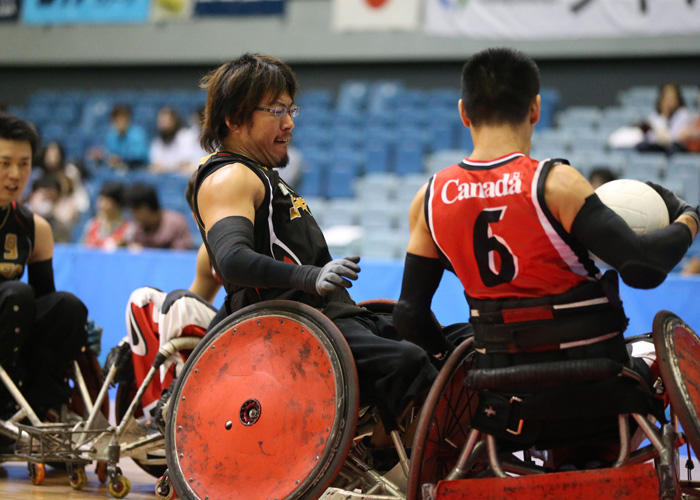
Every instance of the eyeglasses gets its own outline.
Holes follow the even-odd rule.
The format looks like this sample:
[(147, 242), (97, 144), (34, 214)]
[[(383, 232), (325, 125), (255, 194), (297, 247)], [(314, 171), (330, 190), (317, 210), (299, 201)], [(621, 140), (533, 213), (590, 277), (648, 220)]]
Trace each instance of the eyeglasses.
[(256, 107), (255, 109), (264, 111), (271, 112), (275, 117), (280, 119), (290, 114), (293, 118), (298, 116), (300, 111), (300, 105), (293, 105), (288, 108), (283, 106), (279, 106), (274, 108)]

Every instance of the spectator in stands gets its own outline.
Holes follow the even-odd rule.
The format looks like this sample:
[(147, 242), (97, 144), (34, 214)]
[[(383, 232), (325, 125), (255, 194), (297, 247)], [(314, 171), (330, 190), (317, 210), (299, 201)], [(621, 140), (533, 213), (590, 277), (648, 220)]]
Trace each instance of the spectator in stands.
[[(184, 130), (184, 134), (186, 137), (186, 143), (191, 155), (191, 160), (194, 165), (195, 169), (208, 154), (201, 145), (200, 138), (204, 116), (204, 108), (200, 107), (190, 115), (188, 126)], [(195, 170), (193, 169), (190, 173), (191, 173)]]
[(690, 121), (690, 115), (686, 105), (679, 84), (670, 82), (660, 86), (655, 110), (641, 126), (644, 136), (644, 140), (636, 146), (638, 151), (647, 152), (663, 152), (669, 155), (681, 151), (685, 151), (682, 139), (682, 134), (686, 129)]
[(44, 218), (49, 224), (53, 233), (54, 242), (63, 243), (70, 242), (71, 238), (73, 225), (69, 224), (58, 216), (60, 204), (62, 200), (61, 195), (61, 187), (59, 179), (51, 174), (45, 174), (33, 181), (28, 204), (32, 212)]
[(125, 201), (136, 224), (136, 229), (130, 247), (135, 248), (189, 249), (193, 249), (193, 242), (189, 227), (184, 215), (175, 211), (161, 208), (156, 190), (151, 185), (138, 183), (128, 187), (125, 194)]
[(149, 153), (150, 165), (149, 169), (154, 173), (174, 173), (188, 176), (197, 168), (200, 157), (201, 147), (191, 140), (192, 133), (186, 128), (176, 110), (167, 106), (160, 109), (157, 116), (157, 123), (158, 135), (152, 140)]
[(606, 183), (618, 179), (614, 172), (610, 169), (606, 167), (595, 167), (597, 168), (592, 169), (589, 175), (589, 182), (594, 189), (596, 189), (600, 186)]
[(59, 141), (51, 141), (46, 145), (36, 164), (36, 172), (37, 176), (49, 174), (57, 178), (60, 184), (60, 190), (61, 200), (57, 215), (63, 222), (69, 225), (74, 225), (83, 213), (87, 212), (90, 206), (89, 196), (83, 184), (81, 171), (76, 165), (66, 160), (65, 149)]
[(131, 122), (131, 108), (124, 104), (118, 104), (113, 107), (111, 114), (111, 127), (106, 136), (103, 149), (98, 149), (92, 153), (93, 159), (104, 161), (110, 168), (125, 170), (145, 166), (148, 162), (148, 140), (146, 132), (143, 128)]
[(97, 200), (97, 215), (87, 223), (80, 241), (90, 247), (98, 247), (108, 249), (125, 246), (131, 242), (135, 229), (135, 224), (123, 216), (124, 200), (124, 186), (118, 182), (106, 182), (101, 188)]
[(700, 91), (698, 95), (695, 111), (692, 115), (688, 125), (681, 135), (684, 146), (688, 152), (700, 153)]

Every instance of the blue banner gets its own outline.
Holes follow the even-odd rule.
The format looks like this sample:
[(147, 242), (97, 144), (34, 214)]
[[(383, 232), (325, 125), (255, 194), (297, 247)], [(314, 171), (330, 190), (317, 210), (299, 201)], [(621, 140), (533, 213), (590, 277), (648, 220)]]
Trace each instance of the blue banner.
[(23, 0), (22, 14), (21, 16), (23, 23), (31, 25), (66, 24), (110, 24), (133, 23), (145, 23), (148, 19), (150, 8), (150, 0)]
[(12, 21), (17, 20), (19, 16), (20, 6), (20, 0), (0, 0), (0, 22), (7, 21)]
[(196, 16), (235, 15), (265, 15), (284, 14), (284, 0), (197, 0), (194, 12)]

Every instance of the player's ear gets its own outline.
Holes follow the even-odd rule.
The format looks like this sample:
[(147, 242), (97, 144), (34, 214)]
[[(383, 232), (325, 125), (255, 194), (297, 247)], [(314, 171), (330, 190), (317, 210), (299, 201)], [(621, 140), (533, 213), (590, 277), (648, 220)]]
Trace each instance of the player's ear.
[(458, 102), (458, 107), (460, 115), (462, 122), (465, 126), (469, 128), (471, 126), (469, 117), (467, 116), (462, 99), (461, 98)]
[(225, 122), (229, 130), (235, 133), (236, 131), (237, 133), (240, 129), (240, 126), (238, 125), (232, 124), (229, 117), (225, 117)]
[(541, 96), (538, 94), (531, 104), (530, 108), (529, 117), (529, 121), (531, 125), (535, 125), (539, 121), (541, 113)]

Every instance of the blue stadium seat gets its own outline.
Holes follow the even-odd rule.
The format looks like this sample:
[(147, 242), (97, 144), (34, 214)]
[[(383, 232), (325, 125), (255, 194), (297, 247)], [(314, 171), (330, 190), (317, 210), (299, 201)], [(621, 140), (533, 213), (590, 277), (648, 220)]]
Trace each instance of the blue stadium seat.
[(667, 157), (662, 153), (641, 153), (631, 152), (627, 158), (627, 163), (623, 174), (625, 178), (635, 179), (642, 181), (663, 182), (664, 175), (667, 163)]
[(540, 90), (541, 102), (541, 113), (539, 122), (535, 126), (535, 131), (541, 131), (550, 128), (553, 124), (555, 115), (559, 108), (561, 98), (558, 90), (551, 88), (544, 88)]
[(367, 106), (367, 102), (369, 95), (370, 85), (367, 81), (349, 80), (342, 83), (339, 89), (338, 98), (336, 109), (340, 112), (349, 112), (351, 113), (365, 110)]
[(359, 175), (366, 160), (364, 154), (355, 150), (347, 149), (336, 149), (331, 152), (331, 167), (327, 173), (327, 186), (326, 195), (330, 198), (340, 198), (353, 196), (352, 188), (355, 178)]
[(380, 203), (394, 198), (400, 183), (400, 177), (394, 174), (388, 173), (371, 173), (357, 178), (354, 184), (354, 190), (356, 198), (365, 204)]
[(400, 93), (403, 89), (403, 85), (400, 81), (392, 80), (381, 80), (374, 83), (368, 91), (368, 98), (367, 109), (370, 114), (377, 114), (392, 111), (395, 106)]
[(366, 159), (364, 173), (368, 174), (373, 173), (380, 173), (389, 172), (391, 163), (391, 156), (393, 149), (391, 144), (379, 139), (369, 138), (364, 147), (366, 154)]

